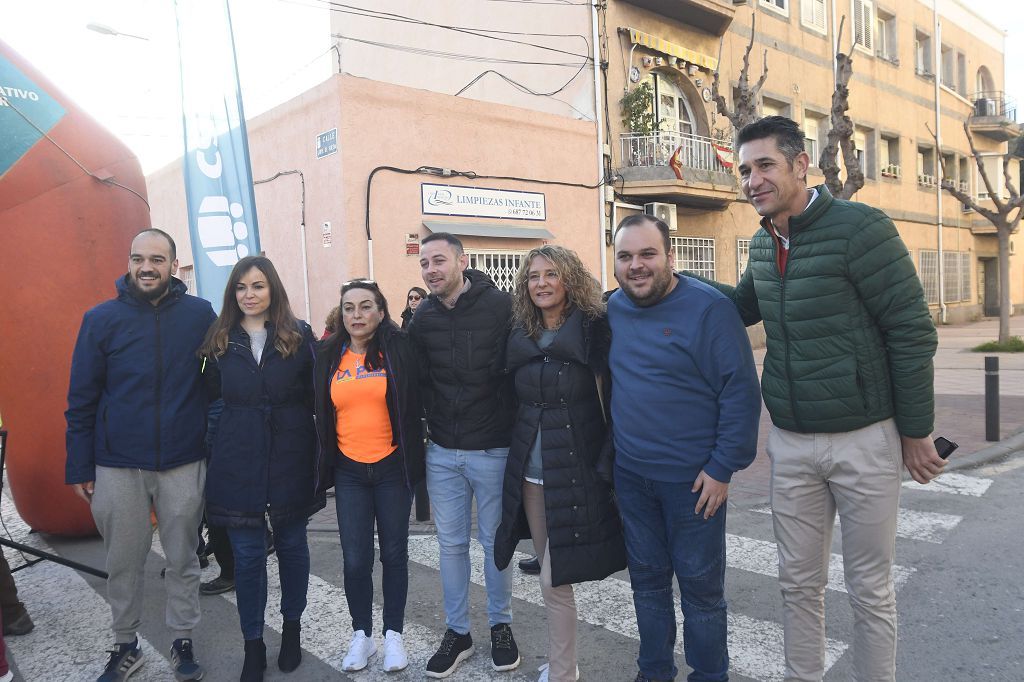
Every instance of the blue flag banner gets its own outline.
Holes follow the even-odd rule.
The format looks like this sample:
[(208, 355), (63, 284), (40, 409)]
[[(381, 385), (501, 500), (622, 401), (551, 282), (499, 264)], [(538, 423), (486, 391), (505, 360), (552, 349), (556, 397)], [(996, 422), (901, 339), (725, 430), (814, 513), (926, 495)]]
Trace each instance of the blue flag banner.
[(228, 0), (175, 0), (179, 44), (185, 153), (183, 159), (185, 185), (195, 278), (199, 295), (210, 301), (218, 312), (231, 268), (242, 256), (259, 254), (260, 246), (245, 123), (238, 76)]

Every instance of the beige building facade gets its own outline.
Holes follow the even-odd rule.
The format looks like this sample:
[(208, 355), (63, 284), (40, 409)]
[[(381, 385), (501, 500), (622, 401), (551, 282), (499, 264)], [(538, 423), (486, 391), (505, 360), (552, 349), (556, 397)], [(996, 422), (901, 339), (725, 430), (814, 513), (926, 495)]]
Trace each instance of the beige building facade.
[[(986, 191), (976, 174), (962, 126), (969, 119), (979, 149), (996, 157), (1018, 131), (1012, 106), (1003, 93), (1003, 34), (957, 0), (939, 1), (940, 35), (936, 35), (931, 4), (916, 0), (750, 0), (745, 6), (723, 0), (609, 0), (608, 4), (437, 3), (391, 0), (331, 14), (330, 24), (319, 27), (335, 42), (335, 73), (305, 93), (249, 120), (248, 128), (262, 248), (278, 265), (295, 310), (319, 329), (344, 280), (371, 275), (381, 283), (397, 318), (409, 287), (421, 284), (415, 242), (434, 231), (460, 233), (472, 260), (506, 290), (524, 252), (547, 241), (575, 249), (605, 286), (612, 288), (611, 227), (627, 214), (648, 210), (674, 223), (673, 245), (677, 266), (729, 282), (738, 280), (758, 218), (743, 198), (732, 166), (732, 128), (711, 102), (712, 73), (719, 68), (722, 92), (731, 102), (755, 15), (751, 76), (757, 79), (766, 53), (769, 73), (760, 100), (761, 114), (784, 114), (801, 123), (812, 160), (825, 144), (832, 91), (833, 40), (842, 17), (845, 48), (856, 28), (849, 116), (856, 122), (858, 155), (868, 180), (855, 197), (892, 215), (917, 265), (935, 316), (953, 322), (996, 313), (996, 237), (990, 224), (942, 195), (942, 258), (939, 254), (937, 179), (943, 158), (946, 175), (975, 195)], [(184, 185), (179, 162), (148, 177), (154, 225), (168, 227), (182, 244), (180, 259), (189, 277)], [(645, 83), (651, 89), (648, 110), (659, 123), (657, 131), (636, 131), (625, 121), (620, 100)], [(1019, 250), (1011, 258), (1011, 301), (1024, 302), (1024, 261)], [(934, 142), (937, 71), (941, 145)], [(317, 143), (334, 134), (333, 152)], [(820, 171), (812, 168), (811, 183), (824, 182)]]

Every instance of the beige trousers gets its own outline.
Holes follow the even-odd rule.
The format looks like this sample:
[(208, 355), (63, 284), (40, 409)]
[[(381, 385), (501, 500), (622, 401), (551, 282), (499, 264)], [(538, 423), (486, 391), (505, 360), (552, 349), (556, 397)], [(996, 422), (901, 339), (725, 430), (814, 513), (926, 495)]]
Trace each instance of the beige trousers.
[(541, 564), (540, 579), (549, 628), (549, 682), (572, 682), (576, 680), (577, 653), (576, 649), (577, 633), (576, 629), (577, 613), (572, 585), (553, 587), (551, 583), (551, 568), (548, 556), (548, 533), (546, 523), (543, 486), (523, 481), (523, 503), (536, 554)]
[(854, 615), (853, 678), (859, 682), (893, 681), (895, 677), (896, 619), (895, 591), (891, 577), (902, 468), (902, 452), (899, 434), (891, 418), (852, 432), (802, 434), (771, 427), (766, 448), (771, 461), (771, 499), (779, 559), (779, 579), (784, 607), (786, 681), (819, 682), (823, 677), (825, 642), (824, 600), (835, 515), (839, 511), (846, 586)]

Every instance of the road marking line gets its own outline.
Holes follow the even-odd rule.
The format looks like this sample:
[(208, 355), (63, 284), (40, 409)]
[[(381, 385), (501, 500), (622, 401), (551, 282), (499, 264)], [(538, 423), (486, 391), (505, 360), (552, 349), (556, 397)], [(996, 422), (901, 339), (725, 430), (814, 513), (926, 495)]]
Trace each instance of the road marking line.
[[(343, 672), (342, 663), (352, 632), (352, 621), (343, 587), (334, 585), (311, 573), (307, 593), (307, 606), (304, 612), (301, 639), (303, 649), (336, 670), (359, 682), (368, 682), (382, 679), (383, 673), (382, 627), (383, 617), (382, 605), (373, 604), (373, 635), (379, 650), (370, 660), (366, 668), (358, 672)], [(407, 621), (403, 624), (403, 641), (409, 660), (409, 667), (401, 673), (387, 674), (388, 679), (420, 678), (430, 657), (434, 654), (443, 634), (443, 629), (434, 629)], [(490, 657), (490, 635), (485, 640), (475, 639), (476, 654), (461, 664), (457, 673), (458, 679), (476, 682), (491, 682), (494, 678)], [(281, 598), (279, 570), (276, 555), (268, 556), (267, 567), (268, 594), (265, 615), (265, 628), (280, 633), (283, 619), (279, 611)], [(502, 680), (518, 681), (532, 679), (533, 671), (524, 671), (522, 666), (514, 674), (502, 673)], [(232, 591), (219, 595), (237, 607), (236, 593)], [(219, 572), (210, 567), (203, 579), (213, 579)], [(164, 556), (158, 542), (153, 547), (155, 553)], [(268, 664), (274, 653), (268, 652)], [(340, 546), (337, 559), (341, 561)], [(242, 635), (238, 633), (239, 647)]]
[[(736, 613), (729, 613), (729, 646), (731, 670), (742, 675), (767, 682), (775, 682), (784, 678), (783, 629), (779, 624), (755, 619)], [(598, 582), (579, 583), (573, 586), (579, 620), (636, 640), (639, 640), (630, 584), (614, 577)], [(439, 571), (439, 552), (435, 535), (410, 537), (409, 552), (412, 561)], [(513, 596), (536, 605), (544, 606), (539, 581), (535, 576), (528, 576), (513, 568)], [(478, 585), (485, 585), (483, 567), (484, 557), (483, 548), (473, 539), (470, 548), (471, 581)], [(847, 649), (847, 644), (839, 641), (826, 639), (825, 671), (829, 670)], [(682, 655), (682, 614), (678, 607), (674, 609), (679, 634), (675, 651)], [(516, 552), (510, 566), (528, 555)]]
[[(937, 544), (941, 544), (949, 534), (962, 521), (962, 516), (899, 508), (897, 518), (897, 526), (896, 531), (897, 537), (928, 542)], [(753, 512), (771, 515), (770, 505), (763, 505), (749, 509)], [(838, 515), (835, 522), (840, 523)]]
[[(726, 538), (727, 544), (726, 554), (728, 567), (778, 578), (778, 556), (776, 543), (728, 534)], [(846, 593), (843, 557), (838, 554), (830, 554), (827, 589)], [(899, 591), (916, 569), (893, 564), (891, 571), (894, 587)]]
[[(113, 646), (113, 635), (110, 630), (110, 609), (102, 596), (75, 570), (49, 561), (44, 561), (16, 573), (19, 598), (27, 604), (36, 627), (31, 633), (23, 636), (7, 638), (8, 656), (23, 680), (92, 680), (99, 676), (108, 658), (105, 652)], [(132, 677), (133, 682), (163, 682), (174, 677), (166, 656), (169, 652), (169, 642), (166, 652), (156, 648), (139, 635), (144, 664)], [(14, 505), (5, 494), (2, 498), (2, 515), (7, 529), (14, 540), (51, 553), (56, 551), (38, 534), (33, 534), (18, 514)]]
[(992, 479), (982, 478), (953, 473), (942, 473), (925, 486), (914, 481), (907, 481), (902, 484), (904, 488), (929, 492), (943, 493), (977, 497), (984, 495), (992, 483)]

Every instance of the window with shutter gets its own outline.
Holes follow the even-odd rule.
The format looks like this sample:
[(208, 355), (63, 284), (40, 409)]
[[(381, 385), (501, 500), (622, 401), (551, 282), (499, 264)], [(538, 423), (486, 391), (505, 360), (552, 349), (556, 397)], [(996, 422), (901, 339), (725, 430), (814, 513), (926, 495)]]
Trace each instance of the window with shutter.
[(801, 22), (806, 26), (822, 33), (826, 33), (826, 4), (825, 0), (801, 0)]
[(854, 28), (855, 45), (856, 45), (872, 53), (874, 52), (874, 9), (872, 0), (852, 0), (852, 9)]

